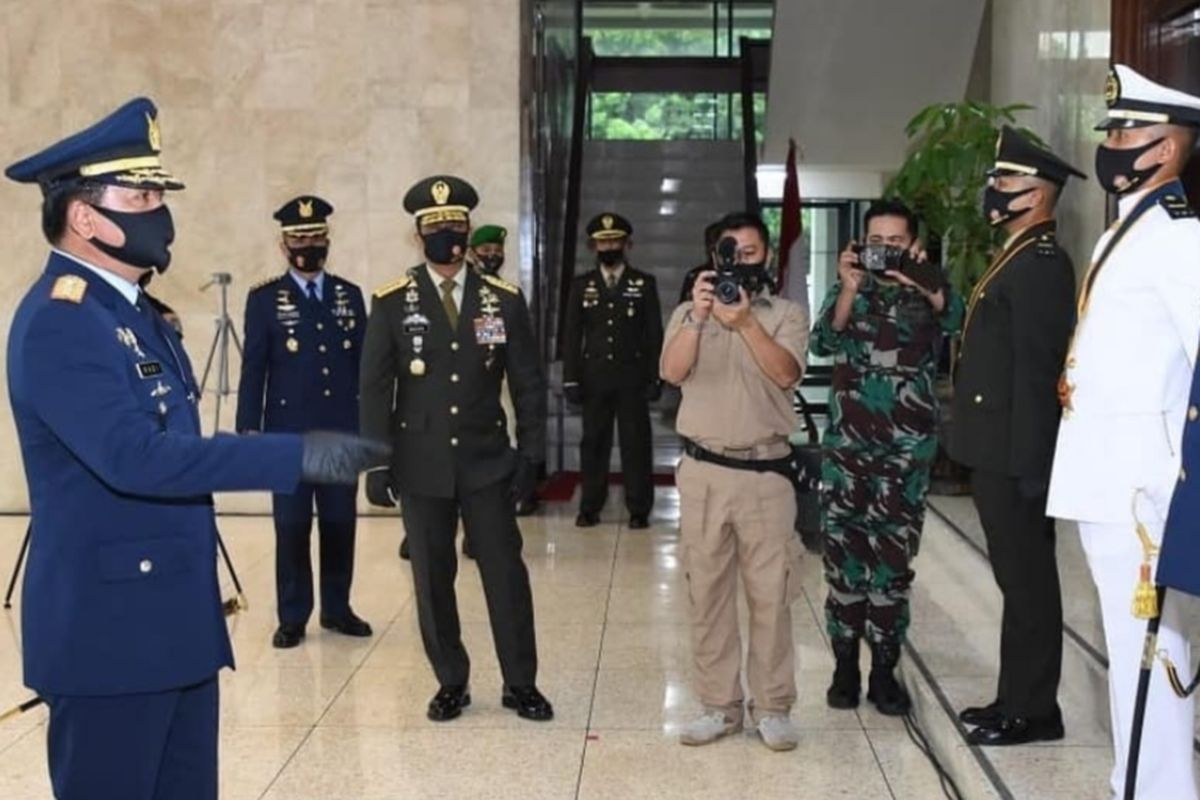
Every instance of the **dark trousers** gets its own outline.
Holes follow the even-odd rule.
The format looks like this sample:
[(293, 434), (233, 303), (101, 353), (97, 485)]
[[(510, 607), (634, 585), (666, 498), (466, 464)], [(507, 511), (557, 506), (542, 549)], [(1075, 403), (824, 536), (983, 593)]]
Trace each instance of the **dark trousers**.
[(1000, 474), (976, 470), (972, 479), (974, 501), (984, 529), (994, 576), (1004, 598), (1000, 650), (1000, 673), (997, 696), (1004, 712), (1011, 716), (1044, 717), (1058, 714), (1057, 695), (1061, 672), (1063, 633), (1062, 607), (1056, 558), (1054, 521), (1045, 515), (1046, 495), (1028, 499), (1018, 490), (1018, 480)]
[(589, 383), (585, 388), (582, 414), (583, 430), (580, 448), (581, 454), (582, 488), (580, 513), (598, 515), (607, 500), (609, 461), (613, 442), (614, 420), (619, 426), (620, 457), (627, 509), (632, 516), (648, 516), (653, 505), (652, 446), (648, 404), (643, 386), (606, 387)]
[(458, 562), (454, 543), (460, 513), (480, 573), (499, 662), (505, 685), (523, 687), (536, 683), (537, 663), (532, 597), (528, 573), (521, 556), (522, 543), (507, 480), (448, 499), (403, 493), (401, 499), (402, 515), (409, 543), (420, 629), (426, 653), (441, 686), (462, 686), (469, 681), (470, 661), (462, 641), (455, 589)]
[(343, 617), (350, 611), (349, 596), (353, 574), (356, 530), (356, 486), (318, 486), (303, 483), (294, 494), (274, 494), (273, 511), (276, 534), (276, 580), (278, 617), (281, 624), (306, 625), (313, 609), (313, 575), (310, 545), (314, 499), (317, 507), (320, 557), (320, 594), (322, 615), (335, 618)]
[(216, 677), (192, 687), (159, 693), (109, 696), (49, 696), (48, 761), (54, 796), (58, 800), (215, 800), (218, 796), (218, 682)]

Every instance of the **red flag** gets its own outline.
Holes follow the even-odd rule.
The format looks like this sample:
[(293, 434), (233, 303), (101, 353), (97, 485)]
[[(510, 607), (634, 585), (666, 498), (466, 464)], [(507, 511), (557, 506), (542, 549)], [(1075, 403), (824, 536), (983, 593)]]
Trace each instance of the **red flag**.
[(789, 145), (786, 166), (786, 175), (783, 192), (781, 216), (781, 229), (779, 247), (779, 259), (778, 282), (781, 293), (787, 284), (787, 275), (791, 259), (791, 252), (802, 233), (801, 197), (799, 190), (796, 157), (796, 145), (794, 139), (789, 139)]

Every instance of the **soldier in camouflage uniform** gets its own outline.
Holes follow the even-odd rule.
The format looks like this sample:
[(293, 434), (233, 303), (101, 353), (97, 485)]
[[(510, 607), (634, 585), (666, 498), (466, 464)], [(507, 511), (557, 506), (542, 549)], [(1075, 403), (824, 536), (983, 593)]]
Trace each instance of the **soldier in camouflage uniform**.
[[(841, 255), (838, 281), (827, 296), (812, 336), (812, 353), (834, 358), (829, 425), (823, 441), (823, 529), (825, 533), (826, 621), (837, 664), (827, 700), (833, 708), (856, 708), (860, 696), (859, 641), (865, 634), (873, 654), (868, 697), (884, 714), (903, 715), (911, 702), (893, 674), (909, 621), (908, 595), (913, 575), (910, 562), (916, 554), (923, 524), (930, 469), (937, 451), (938, 410), (935, 389), (937, 358), (943, 337), (960, 329), (964, 311), (963, 297), (943, 283), (932, 292), (902, 272), (868, 273), (861, 266), (852, 246)], [(909, 249), (914, 245), (917, 222), (911, 211), (896, 202), (875, 203), (866, 214), (867, 243)]]

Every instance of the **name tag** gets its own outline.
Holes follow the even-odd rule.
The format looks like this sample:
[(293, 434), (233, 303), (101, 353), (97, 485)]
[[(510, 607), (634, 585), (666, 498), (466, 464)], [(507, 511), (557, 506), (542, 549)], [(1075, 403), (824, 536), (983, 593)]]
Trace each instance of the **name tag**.
[(474, 323), (477, 344), (486, 345), (502, 344), (506, 343), (506, 331), (503, 317), (495, 316), (475, 318)]
[(136, 365), (137, 371), (142, 379), (154, 378), (162, 375), (164, 371), (160, 362), (154, 361), (141, 362)]

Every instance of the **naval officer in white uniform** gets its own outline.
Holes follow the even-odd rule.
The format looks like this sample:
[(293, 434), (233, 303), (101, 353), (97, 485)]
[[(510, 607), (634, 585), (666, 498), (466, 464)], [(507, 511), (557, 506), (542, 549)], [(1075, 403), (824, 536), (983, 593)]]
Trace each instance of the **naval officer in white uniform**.
[[(1099, 596), (1109, 662), (1109, 694), (1115, 764), (1111, 778), (1114, 796), (1122, 795), (1137, 682), (1146, 623), (1133, 614), (1133, 601), (1145, 552), (1136, 531), (1135, 516), (1155, 543), (1160, 541), (1173, 488), (1180, 479), (1180, 445), (1200, 333), (1200, 224), (1187, 202), (1179, 177), (1194, 150), (1200, 119), (1200, 99), (1156, 84), (1123, 65), (1115, 65), (1106, 85), (1107, 117), (1097, 128), (1108, 132), (1096, 155), (1097, 180), (1119, 203), (1119, 218), (1100, 239), (1080, 289), (1077, 325), (1058, 391), (1063, 410), (1049, 492), (1048, 515), (1077, 522), (1092, 577)], [(1138, 777), (1137, 798), (1197, 799), (1192, 752), (1194, 702), (1177, 699), (1159, 670), (1151, 682)], [(1180, 635), (1177, 596), (1168, 595), (1157, 643), (1179, 664), (1189, 664), (1187, 641)]]

